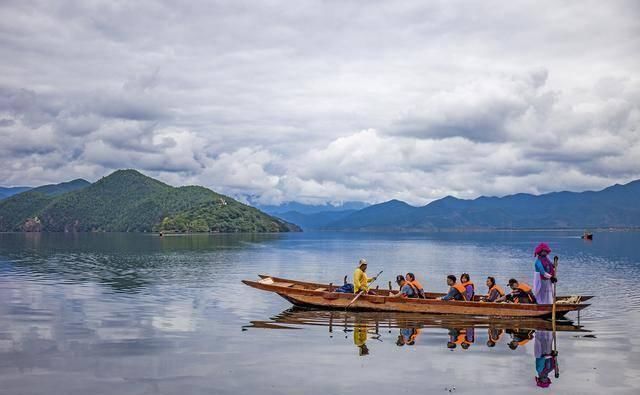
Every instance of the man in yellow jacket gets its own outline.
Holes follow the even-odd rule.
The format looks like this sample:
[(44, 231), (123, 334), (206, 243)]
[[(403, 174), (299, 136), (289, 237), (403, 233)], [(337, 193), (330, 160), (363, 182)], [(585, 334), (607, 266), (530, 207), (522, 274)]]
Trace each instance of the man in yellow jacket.
[(359, 263), (358, 268), (355, 269), (353, 278), (354, 288), (354, 293), (358, 293), (363, 290), (366, 294), (370, 292), (369, 287), (369, 283), (370, 283), (376, 280), (376, 277), (368, 278), (366, 274), (367, 265), (367, 261), (364, 259), (360, 259)]

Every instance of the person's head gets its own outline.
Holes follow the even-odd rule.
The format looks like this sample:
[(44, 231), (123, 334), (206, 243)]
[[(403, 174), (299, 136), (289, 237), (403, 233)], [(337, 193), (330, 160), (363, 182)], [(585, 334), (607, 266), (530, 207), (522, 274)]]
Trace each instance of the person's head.
[(512, 341), (508, 343), (508, 347), (512, 350), (516, 350), (518, 347), (518, 343), (516, 341)]
[(451, 286), (453, 286), (456, 282), (456, 276), (452, 275), (448, 275), (446, 280), (448, 285)]
[(461, 282), (464, 283), (468, 282), (470, 281), (470, 277), (468, 273), (463, 273), (460, 277)]
[(366, 271), (367, 267), (367, 263), (366, 259), (363, 258), (359, 260), (359, 267), (362, 271)]
[(461, 346), (462, 349), (467, 350), (470, 346), (470, 344), (468, 343), (462, 343)]
[(508, 281), (509, 286), (512, 290), (516, 290), (517, 289), (519, 284), (517, 280), (513, 278)]
[(534, 252), (534, 256), (547, 256), (551, 251), (550, 247), (545, 243), (541, 243), (535, 248)]
[(396, 344), (397, 346), (401, 347), (405, 345), (404, 337), (400, 334), (397, 339)]
[(364, 356), (369, 354), (369, 351), (367, 346), (365, 345), (367, 344), (362, 344), (364, 345), (359, 346), (359, 356)]
[(456, 347), (456, 343), (454, 342), (449, 341), (448, 343), (447, 341), (447, 348), (451, 349), (455, 349)]
[(402, 285), (405, 281), (405, 279), (403, 275), (397, 275), (396, 277), (396, 281), (398, 285)]
[(407, 281), (413, 281), (415, 280), (415, 276), (414, 274), (409, 272), (409, 273), (406, 274), (406, 277)]
[(492, 340), (488, 340), (486, 344), (487, 344), (488, 347), (495, 347), (496, 343)]
[(486, 284), (488, 288), (492, 288), (495, 284), (495, 278), (490, 276), (488, 278), (487, 276)]

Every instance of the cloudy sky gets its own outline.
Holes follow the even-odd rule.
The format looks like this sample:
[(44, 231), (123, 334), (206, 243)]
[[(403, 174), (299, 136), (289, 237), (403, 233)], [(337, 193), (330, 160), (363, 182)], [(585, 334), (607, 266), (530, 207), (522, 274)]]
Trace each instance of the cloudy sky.
[(35, 185), (81, 177), (93, 181), (119, 168), (134, 168), (175, 185), (200, 184), (231, 195), (265, 204), (292, 201), (311, 203), (355, 201), (378, 202), (394, 198), (420, 205), (449, 194), (469, 198), (481, 195), (595, 189), (640, 178), (640, 5), (637, 1), (513, 2), (404, 1), (375, 4), (369, 1), (189, 1), (187, 6), (174, 1), (1, 1), (0, 10), (0, 186)]

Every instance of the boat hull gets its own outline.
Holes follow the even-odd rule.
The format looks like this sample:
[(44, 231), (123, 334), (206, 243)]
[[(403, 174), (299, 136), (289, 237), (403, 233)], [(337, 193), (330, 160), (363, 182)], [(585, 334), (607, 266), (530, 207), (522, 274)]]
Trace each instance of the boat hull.
[[(296, 306), (329, 309), (348, 309), (354, 311), (370, 311), (460, 315), (467, 316), (518, 317), (550, 317), (552, 313), (552, 305), (500, 303), (488, 303), (476, 301), (445, 301), (437, 299), (409, 299), (390, 296), (388, 290), (386, 295), (362, 295), (350, 305), (355, 295), (333, 292), (323, 287), (315, 287), (318, 284), (290, 281), (273, 281), (270, 277), (266, 277), (271, 281), (258, 281), (242, 280), (245, 284), (255, 288), (276, 293)], [(561, 317), (571, 311), (576, 311), (586, 308), (588, 304), (565, 304), (556, 304), (556, 317)]]

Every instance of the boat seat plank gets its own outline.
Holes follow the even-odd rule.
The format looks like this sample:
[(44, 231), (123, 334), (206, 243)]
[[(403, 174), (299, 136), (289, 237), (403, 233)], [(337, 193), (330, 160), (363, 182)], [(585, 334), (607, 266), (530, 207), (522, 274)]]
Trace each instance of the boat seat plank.
[(294, 283), (280, 282), (279, 282), (273, 282), (272, 285), (284, 287), (291, 287), (295, 284)]
[(318, 287), (320, 288), (316, 288), (315, 291), (324, 291), (327, 289), (323, 287)]

